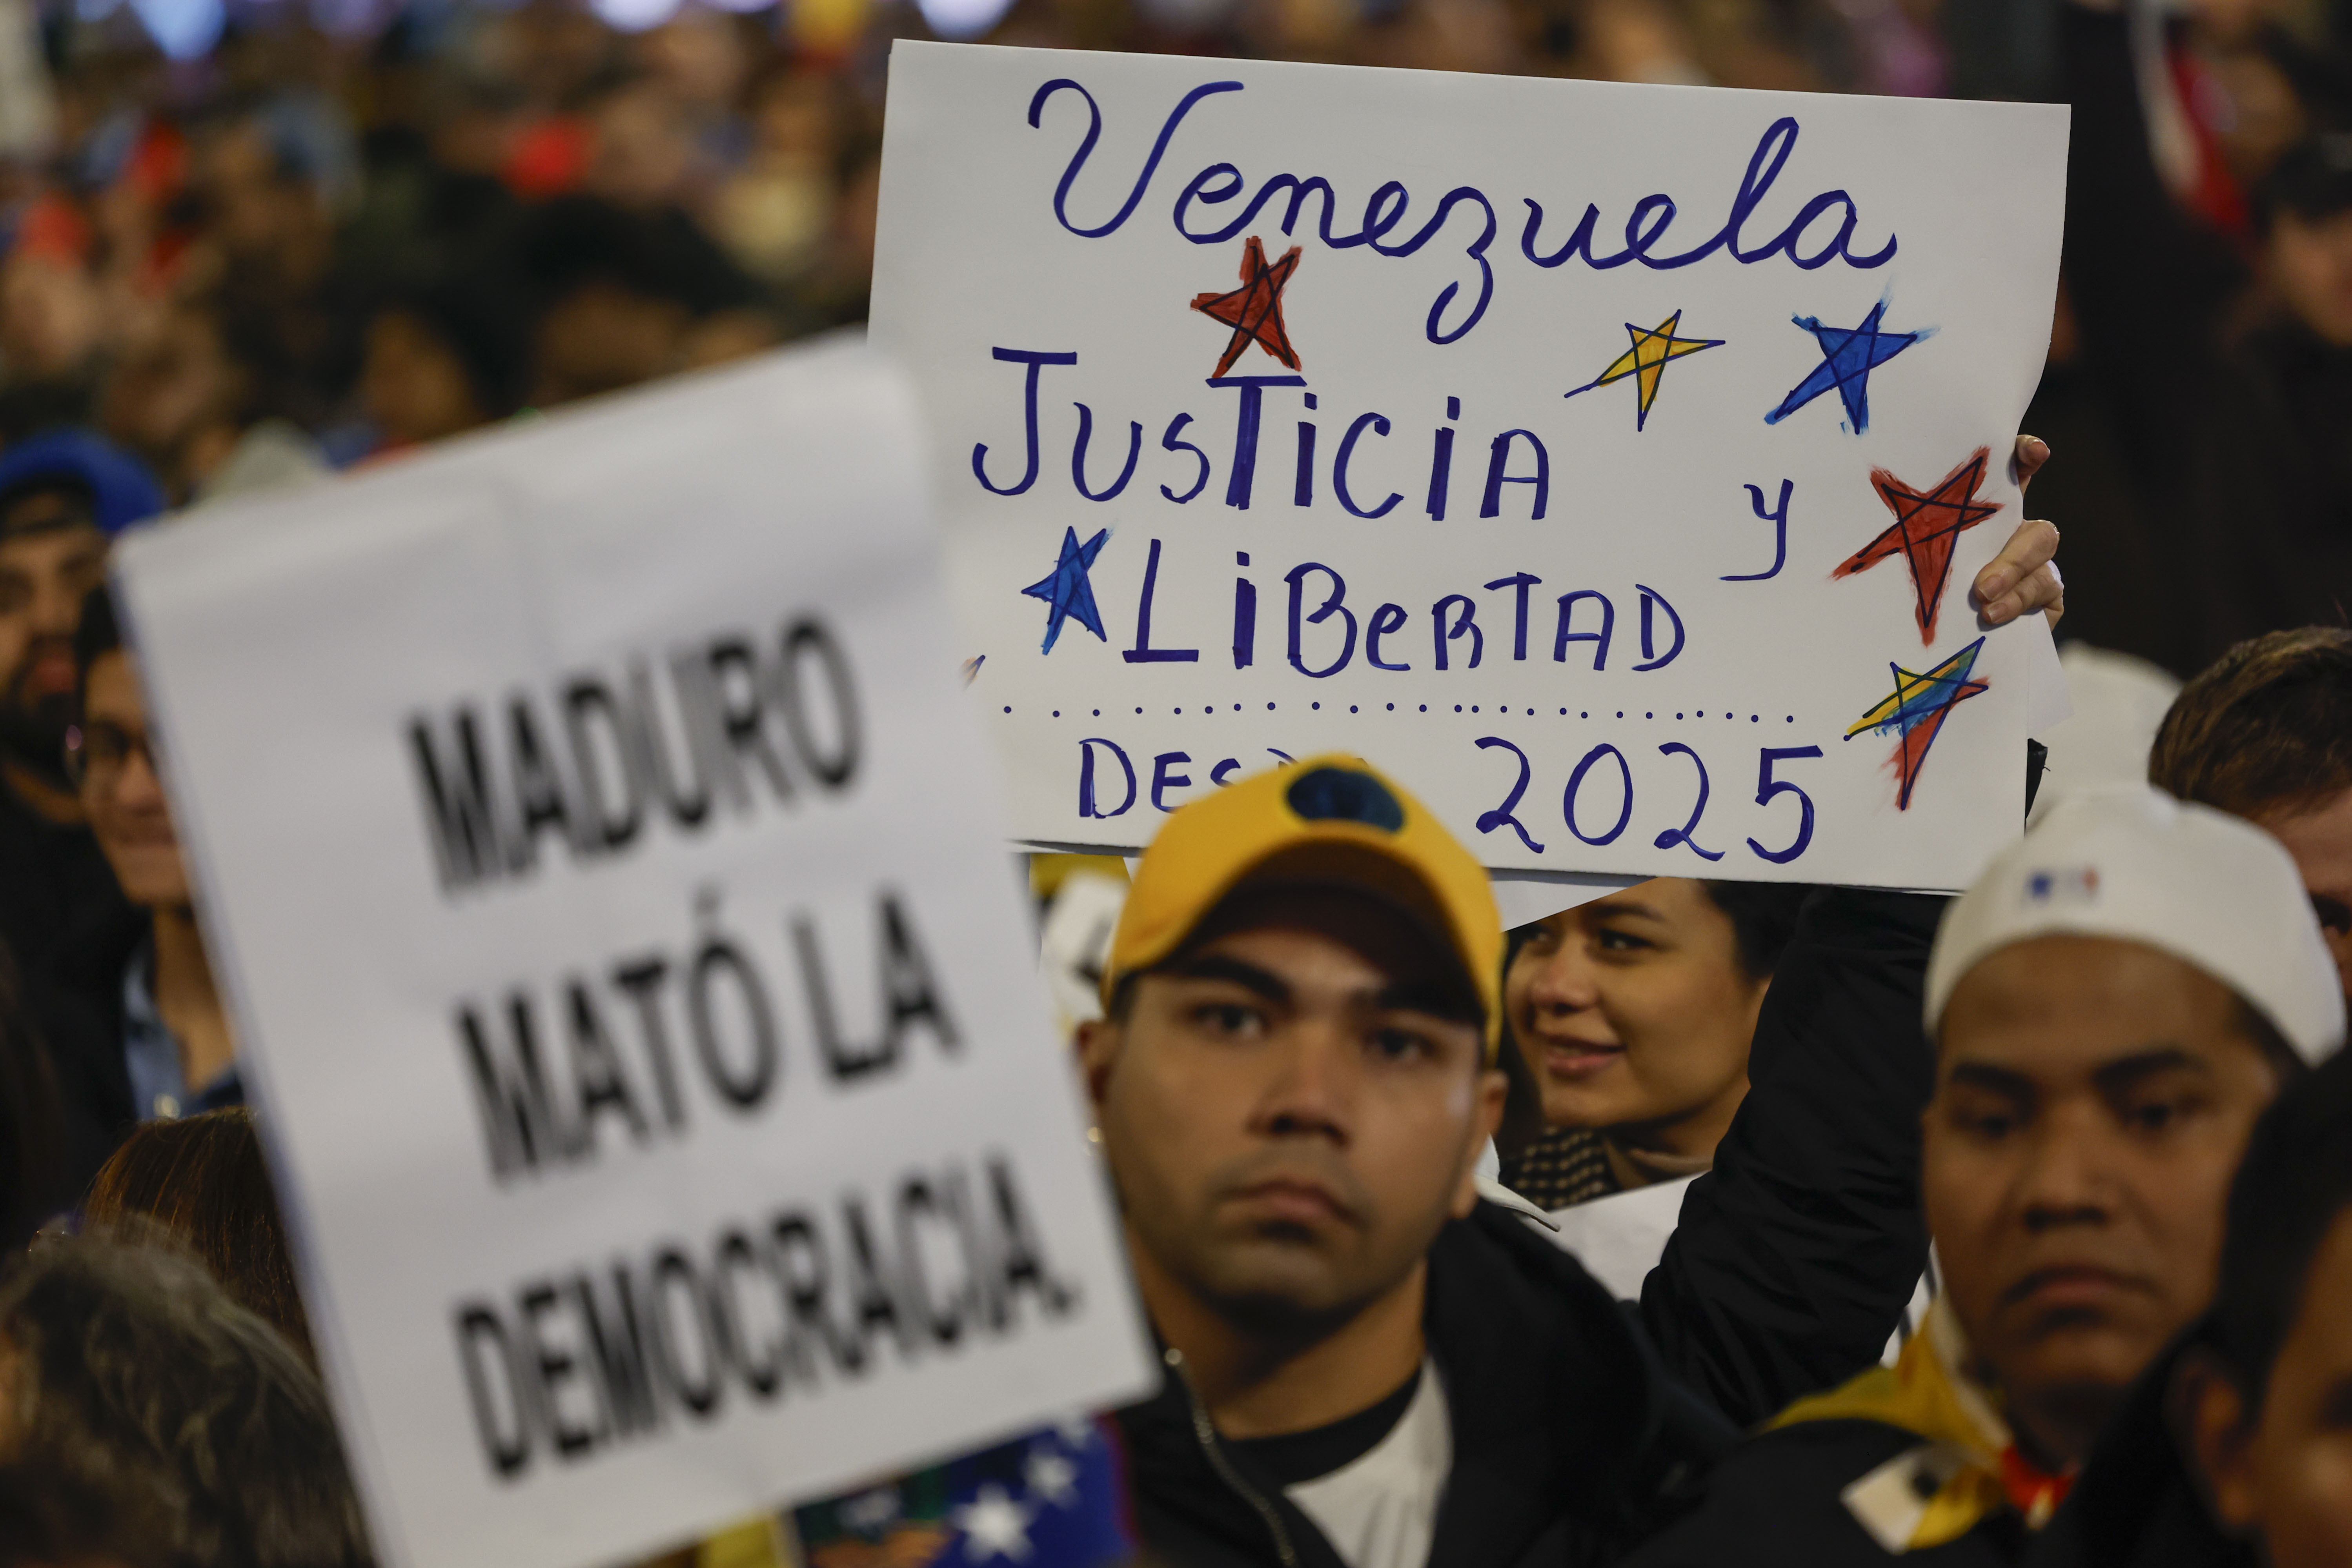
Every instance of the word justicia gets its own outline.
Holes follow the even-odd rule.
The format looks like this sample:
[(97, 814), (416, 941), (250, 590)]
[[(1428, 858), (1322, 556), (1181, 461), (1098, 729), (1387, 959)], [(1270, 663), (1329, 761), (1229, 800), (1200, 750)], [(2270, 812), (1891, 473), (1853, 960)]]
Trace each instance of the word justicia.
[[(1446, 283), (1430, 307), (1423, 328), (1428, 341), (1442, 345), (1458, 341), (1475, 329), (1493, 299), (1496, 275), (1488, 254), (1502, 227), (1495, 203), (1478, 187), (1461, 183), (1441, 193), (1423, 219), (1402, 181), (1386, 180), (1369, 193), (1353, 232), (1335, 232), (1343, 196), (1322, 174), (1269, 173), (1255, 183), (1236, 164), (1220, 161), (1199, 169), (1177, 193), (1170, 217), (1178, 235), (1197, 245), (1220, 244), (1238, 236), (1281, 197), (1280, 230), (1290, 236), (1315, 202), (1314, 236), (1328, 250), (1363, 248), (1385, 257), (1411, 257), (1446, 232), (1465, 237), (1462, 255), (1476, 270)], [(1814, 193), (1777, 230), (1759, 214), (1796, 146), (1801, 128), (1793, 116), (1774, 120), (1759, 138), (1720, 225), (1696, 244), (1666, 238), (1679, 210), (1668, 193), (1647, 194), (1634, 203), (1623, 222), (1621, 246), (1601, 237), (1601, 209), (1591, 203), (1564, 237), (1544, 235), (1545, 208), (1528, 196), (1517, 248), (1529, 264), (1550, 270), (1579, 259), (1589, 270), (1606, 271), (1634, 263), (1657, 271), (1688, 267), (1720, 254), (1745, 267), (1780, 256), (1808, 271), (1839, 259), (1858, 270), (1884, 267), (1897, 254), (1897, 237), (1890, 232), (1877, 249), (1858, 253), (1854, 246), (1861, 217), (1855, 201), (1842, 188)], [(1083, 238), (1102, 238), (1120, 230), (1142, 203), (1180, 127), (1204, 100), (1245, 89), (1238, 80), (1212, 81), (1192, 89), (1171, 109), (1119, 207), (1105, 221), (1089, 226), (1072, 217), (1069, 196), (1102, 136), (1103, 112), (1091, 93), (1075, 78), (1057, 78), (1041, 85), (1029, 103), (1028, 124), (1040, 129), (1047, 104), (1066, 89), (1085, 99), (1090, 121), (1052, 193), (1053, 214), (1066, 230)]]

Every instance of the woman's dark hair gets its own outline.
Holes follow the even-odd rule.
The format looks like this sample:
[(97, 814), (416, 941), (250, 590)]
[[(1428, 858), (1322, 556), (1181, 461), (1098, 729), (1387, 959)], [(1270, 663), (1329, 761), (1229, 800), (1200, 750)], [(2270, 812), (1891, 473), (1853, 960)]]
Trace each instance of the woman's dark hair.
[(37, 1245), (0, 1284), (0, 1335), (12, 1352), (12, 1460), (58, 1474), (70, 1488), (118, 1500), (123, 1515), (151, 1518), (159, 1547), (178, 1568), (364, 1568), (371, 1561), (358, 1506), (326, 1396), (317, 1377), (272, 1327), (232, 1301), (198, 1262), (166, 1246), (95, 1234)]
[(2345, 1051), (2287, 1083), (2256, 1126), (2231, 1189), (2216, 1296), (2206, 1334), (2227, 1363), (2251, 1412), (2259, 1409), (2275, 1357), (2301, 1312), (2313, 1260), (2337, 1218), (2352, 1208), (2352, 1051)]
[(1708, 880), (1701, 883), (1710, 898), (1733, 924), (1740, 967), (1750, 981), (1769, 978), (1793, 936), (1801, 907), (1813, 890), (1810, 884), (1719, 881)]
[(233, 1300), (273, 1326), (315, 1367), (316, 1361), (278, 1205), (251, 1113), (242, 1106), (172, 1120), (140, 1124), (98, 1173), (83, 1207), (86, 1218), (100, 1226), (141, 1218), (151, 1220), (201, 1260)]

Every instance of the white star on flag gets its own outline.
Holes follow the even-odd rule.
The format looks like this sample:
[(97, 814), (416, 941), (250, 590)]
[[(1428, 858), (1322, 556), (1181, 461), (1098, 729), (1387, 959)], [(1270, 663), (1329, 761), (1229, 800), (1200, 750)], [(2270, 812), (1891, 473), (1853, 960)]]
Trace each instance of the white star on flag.
[(1028, 1560), (1034, 1551), (1026, 1532), (1033, 1515), (1029, 1510), (1008, 1495), (1003, 1487), (993, 1482), (982, 1485), (972, 1502), (953, 1510), (950, 1521), (966, 1538), (966, 1558), (978, 1563), (1000, 1556), (1017, 1562)]
[(1024, 1468), (1024, 1478), (1029, 1492), (1059, 1508), (1074, 1508), (1077, 1500), (1076, 1487), (1077, 1467), (1066, 1457), (1043, 1446), (1032, 1449)]
[(887, 1485), (857, 1495), (840, 1506), (840, 1516), (853, 1530), (874, 1533), (899, 1519), (902, 1511), (902, 1502), (898, 1487)]

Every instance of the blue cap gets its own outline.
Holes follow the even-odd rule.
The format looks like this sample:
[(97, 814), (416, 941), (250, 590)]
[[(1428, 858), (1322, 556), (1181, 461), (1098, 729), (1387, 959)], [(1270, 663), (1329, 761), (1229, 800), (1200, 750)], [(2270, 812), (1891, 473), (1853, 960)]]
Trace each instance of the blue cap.
[(131, 525), (162, 513), (166, 504), (163, 492), (144, 464), (127, 452), (87, 430), (69, 428), (47, 431), (0, 450), (0, 497), (32, 482), (64, 480), (77, 483), (89, 493), (95, 525), (110, 538)]

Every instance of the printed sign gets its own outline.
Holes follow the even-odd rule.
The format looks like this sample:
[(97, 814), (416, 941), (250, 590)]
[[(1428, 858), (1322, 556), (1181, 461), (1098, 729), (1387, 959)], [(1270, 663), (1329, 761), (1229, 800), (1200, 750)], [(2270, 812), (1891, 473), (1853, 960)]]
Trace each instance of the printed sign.
[(894, 52), (872, 324), (926, 397), (969, 687), (1009, 764), (1016, 834), (1032, 841), (1131, 849), (1187, 799), (1282, 758), (1339, 748), (1393, 769), (1496, 868), (1958, 886), (2021, 821), (2030, 631), (1979, 625), (1967, 586), (2022, 517), (2008, 455), (2044, 355), (2057, 265), (2067, 111), (2050, 106), (1878, 99), (901, 43)]
[(984, 741), (956, 692), (907, 394), (864, 349), (834, 345), (555, 417), (351, 482), (188, 520), (127, 541), (117, 565), (247, 1063), (300, 1243), (307, 1296), (382, 1552), (390, 1564), (551, 1568), (624, 1560), (760, 1510), (956, 1450), (1143, 1387), (1150, 1360), (1070, 1070), (1043, 1011)]

